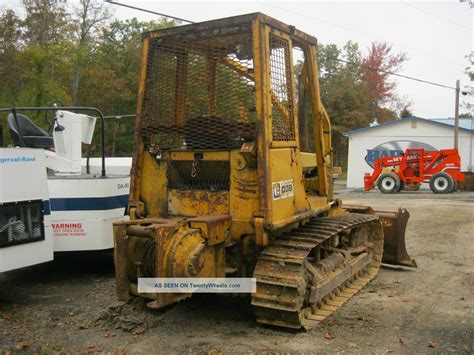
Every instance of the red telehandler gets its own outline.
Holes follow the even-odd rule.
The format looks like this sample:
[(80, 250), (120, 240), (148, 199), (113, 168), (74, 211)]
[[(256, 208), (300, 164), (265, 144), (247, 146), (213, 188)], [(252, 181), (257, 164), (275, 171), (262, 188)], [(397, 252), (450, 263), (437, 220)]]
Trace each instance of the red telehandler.
[(371, 190), (376, 185), (381, 192), (389, 194), (398, 192), (409, 186), (414, 190), (419, 189), (421, 183), (425, 182), (429, 184), (431, 189), (434, 193), (443, 194), (454, 192), (457, 186), (457, 182), (464, 182), (464, 175), (460, 170), (460, 157), (457, 149), (448, 149), (431, 152), (426, 151), (421, 148), (408, 148), (402, 156), (383, 157), (374, 161), (374, 170), (372, 174), (368, 173), (364, 174), (364, 187), (366, 191)]

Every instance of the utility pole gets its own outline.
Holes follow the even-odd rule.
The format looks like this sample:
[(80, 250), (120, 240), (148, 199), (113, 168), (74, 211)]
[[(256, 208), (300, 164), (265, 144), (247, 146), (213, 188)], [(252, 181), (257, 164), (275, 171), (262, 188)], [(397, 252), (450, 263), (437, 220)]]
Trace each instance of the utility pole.
[(458, 144), (459, 124), (459, 106), (460, 86), (460, 80), (456, 80), (456, 87), (455, 104), (455, 108), (454, 129), (454, 149), (458, 149)]

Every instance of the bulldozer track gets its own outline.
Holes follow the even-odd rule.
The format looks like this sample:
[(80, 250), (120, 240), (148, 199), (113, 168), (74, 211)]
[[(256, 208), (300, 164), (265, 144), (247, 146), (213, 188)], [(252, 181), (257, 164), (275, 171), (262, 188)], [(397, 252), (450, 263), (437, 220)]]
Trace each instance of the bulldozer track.
[[(258, 322), (282, 327), (310, 329), (335, 311), (340, 307), (375, 277), (380, 267), (383, 250), (383, 232), (380, 220), (374, 215), (351, 213), (328, 217), (316, 217), (300, 227), (273, 238), (268, 245), (259, 255), (253, 276), (257, 279), (257, 292), (252, 295), (252, 302)], [(331, 250), (340, 255), (348, 255), (358, 248), (351, 247), (341, 248), (339, 243), (343, 235), (350, 236), (364, 229), (367, 236), (367, 242), (361, 247), (365, 250), (348, 257), (335, 267), (322, 273), (318, 271), (322, 264), (313, 256), (317, 249)], [(334, 253), (326, 253), (326, 257)], [(339, 244), (339, 248), (333, 248)]]

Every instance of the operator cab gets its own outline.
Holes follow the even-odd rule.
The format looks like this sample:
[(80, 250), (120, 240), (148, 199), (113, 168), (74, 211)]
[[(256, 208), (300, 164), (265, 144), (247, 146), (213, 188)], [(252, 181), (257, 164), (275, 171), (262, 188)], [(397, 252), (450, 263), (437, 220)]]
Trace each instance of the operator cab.
[(410, 148), (406, 150), (406, 159), (408, 167), (407, 168), (412, 170), (412, 176), (416, 177), (420, 177), (422, 174), (423, 166), (422, 166), (424, 150), (420, 148)]

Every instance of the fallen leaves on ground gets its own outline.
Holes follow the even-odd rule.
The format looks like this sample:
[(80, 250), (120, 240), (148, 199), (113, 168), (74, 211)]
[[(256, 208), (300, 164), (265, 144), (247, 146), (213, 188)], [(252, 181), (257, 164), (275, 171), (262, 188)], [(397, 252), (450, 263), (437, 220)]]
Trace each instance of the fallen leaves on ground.
[(324, 334), (324, 338), (330, 340), (330, 339), (334, 339), (335, 338), (334, 334), (330, 331), (328, 331)]
[(105, 334), (105, 338), (111, 338), (116, 336), (116, 333), (114, 332), (108, 332)]
[(134, 336), (135, 335), (139, 335), (144, 334), (145, 330), (145, 328), (141, 327), (137, 327), (139, 328), (135, 328), (133, 331)]
[(124, 355), (126, 354), (126, 350), (122, 349), (116, 349), (113, 354), (116, 355)]
[(435, 341), (431, 340), (430, 342), (429, 340), (428, 347), (432, 348), (436, 348), (437, 347), (437, 343)]
[(9, 314), (3, 314), (2, 317), (4, 320), (10, 320), (11, 319), (11, 315)]
[(20, 342), (16, 344), (16, 349), (19, 350), (24, 350), (28, 348), (29, 346), (30, 345), (23, 342)]
[(12, 330), (18, 330), (22, 328), (23, 326), (20, 321), (16, 321), (12, 326)]
[(352, 348), (356, 348), (358, 347), (357, 343), (353, 342), (349, 342), (345, 345), (347, 345), (347, 347)]
[(90, 343), (88, 344), (86, 349), (87, 353), (93, 353), (95, 349), (95, 345), (92, 343)]

